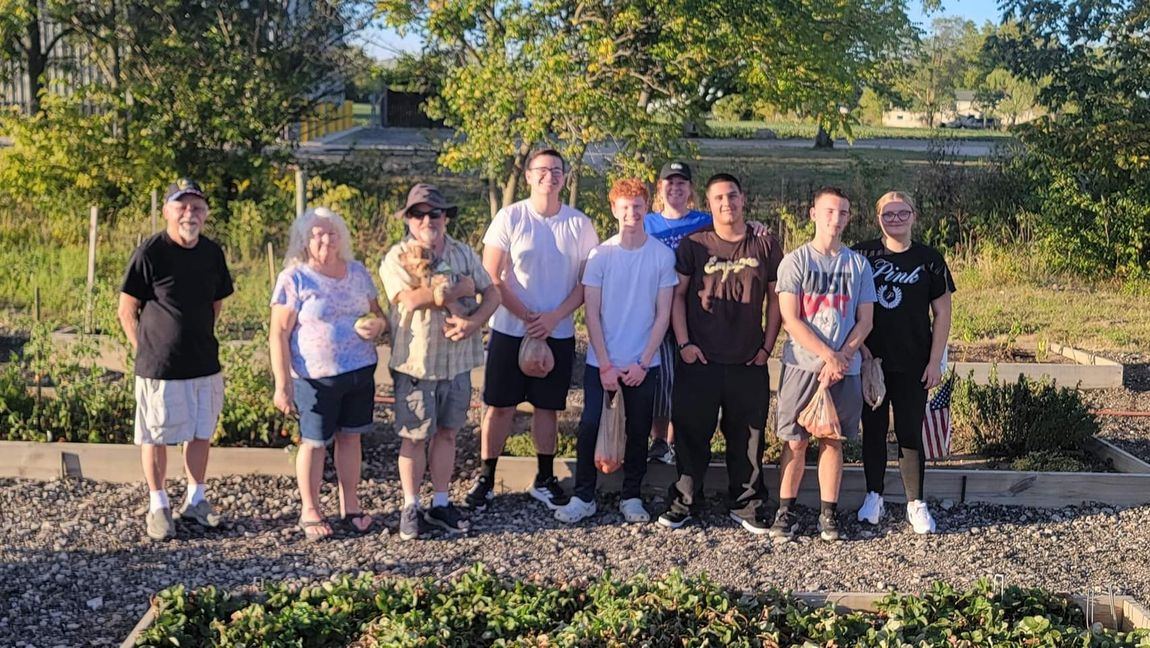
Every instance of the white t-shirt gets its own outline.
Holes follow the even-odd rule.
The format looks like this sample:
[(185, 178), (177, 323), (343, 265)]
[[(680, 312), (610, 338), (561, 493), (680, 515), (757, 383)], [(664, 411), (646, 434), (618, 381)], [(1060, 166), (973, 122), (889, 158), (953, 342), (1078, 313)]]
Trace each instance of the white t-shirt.
[[(483, 243), (507, 252), (510, 258), (504, 281), (529, 310), (542, 313), (557, 308), (578, 284), (580, 266), (599, 242), (592, 221), (580, 211), (563, 204), (556, 215), (545, 218), (531, 208), (529, 201), (524, 200), (505, 207), (498, 212), (484, 236)], [(521, 337), (526, 335), (526, 324), (501, 305), (492, 317), (490, 324), (494, 330), (507, 335)], [(553, 330), (551, 338), (572, 338), (575, 333), (572, 317), (568, 314)]]
[[(583, 280), (583, 285), (602, 289), (600, 315), (607, 351), (614, 366), (621, 367), (638, 362), (647, 343), (656, 318), (657, 295), (660, 289), (677, 285), (679, 280), (675, 270), (675, 255), (668, 247), (651, 235), (639, 249), (629, 250), (620, 245), (621, 235), (617, 234), (592, 251), (586, 265)], [(589, 345), (586, 362), (591, 366), (600, 367), (593, 347)], [(651, 362), (651, 367), (660, 365), (660, 355), (657, 351)]]

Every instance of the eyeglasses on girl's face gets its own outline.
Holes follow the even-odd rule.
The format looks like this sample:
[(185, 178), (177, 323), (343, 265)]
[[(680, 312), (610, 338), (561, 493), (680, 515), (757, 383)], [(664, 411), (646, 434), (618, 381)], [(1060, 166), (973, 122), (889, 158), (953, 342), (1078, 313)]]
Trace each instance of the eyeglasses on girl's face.
[(884, 221), (891, 222), (906, 222), (915, 213), (911, 210), (899, 210), (897, 211), (885, 211), (881, 213), (881, 217)]

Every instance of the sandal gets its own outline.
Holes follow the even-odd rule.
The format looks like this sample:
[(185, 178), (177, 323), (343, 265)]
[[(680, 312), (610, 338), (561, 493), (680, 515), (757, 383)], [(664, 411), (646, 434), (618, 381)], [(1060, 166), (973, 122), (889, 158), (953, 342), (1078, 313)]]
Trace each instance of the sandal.
[(308, 521), (300, 520), (297, 527), (303, 532), (305, 541), (312, 542), (329, 538), (334, 532), (326, 520), (319, 520)]
[[(374, 519), (367, 513), (361, 511), (359, 512), (345, 514), (340, 521), (342, 526), (347, 533), (358, 535), (363, 535), (368, 533), (374, 525)], [(357, 523), (365, 518), (367, 519), (367, 525), (362, 527)]]

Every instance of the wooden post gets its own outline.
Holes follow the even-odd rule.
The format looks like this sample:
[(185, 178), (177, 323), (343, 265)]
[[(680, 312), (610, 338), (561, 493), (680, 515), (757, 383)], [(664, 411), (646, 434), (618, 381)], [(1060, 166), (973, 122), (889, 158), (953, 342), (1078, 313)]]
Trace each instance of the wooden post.
[[(38, 285), (34, 287), (34, 316), (37, 326), (41, 321), (41, 292)], [(36, 384), (36, 401), (38, 405), (42, 402), (42, 376), (38, 373), (35, 374)], [(37, 345), (37, 367), (40, 367), (43, 359), (41, 355), (41, 351), (42, 345)]]
[(267, 261), (269, 276), (269, 281), (274, 289), (276, 279), (273, 244), (269, 241), (266, 246)]
[(93, 332), (94, 324), (94, 305), (97, 228), (99, 208), (93, 205), (90, 209), (89, 238), (87, 276), (87, 296), (86, 329), (88, 333)]
[(158, 190), (153, 189), (151, 193), (150, 229), (150, 233), (153, 234), (157, 232), (157, 225), (159, 206)]
[(303, 214), (307, 207), (306, 192), (306, 175), (302, 169), (297, 168), (295, 172), (295, 183), (296, 189), (295, 193), (296, 211), (297, 218)]

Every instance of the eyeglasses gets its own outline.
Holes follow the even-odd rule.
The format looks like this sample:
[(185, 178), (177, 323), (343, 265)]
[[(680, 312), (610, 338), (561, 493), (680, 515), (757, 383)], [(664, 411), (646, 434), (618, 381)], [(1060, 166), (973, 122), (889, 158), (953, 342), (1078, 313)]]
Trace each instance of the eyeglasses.
[(432, 220), (437, 220), (444, 217), (446, 213), (444, 209), (437, 208), (426, 211), (409, 210), (406, 217), (418, 220), (423, 220), (426, 216)]
[(550, 174), (552, 176), (560, 176), (564, 174), (564, 170), (563, 167), (534, 167), (527, 170), (536, 172), (543, 176)]
[(898, 211), (881, 212), (881, 218), (885, 221), (905, 222), (915, 213), (910, 210), (902, 210)]
[(311, 238), (315, 240), (322, 240), (325, 236), (330, 240), (340, 239), (339, 233), (335, 231), (319, 231), (311, 233)]

